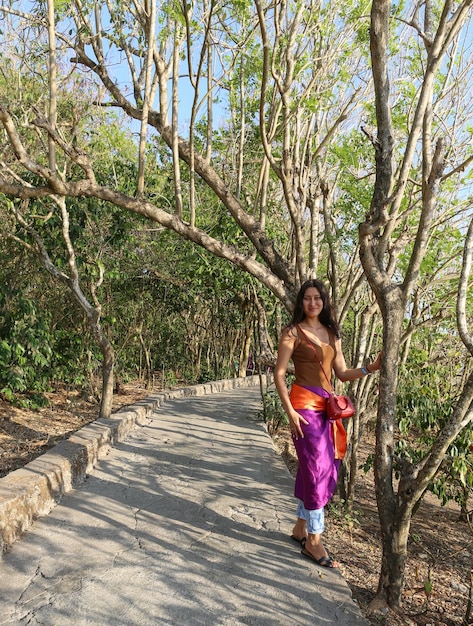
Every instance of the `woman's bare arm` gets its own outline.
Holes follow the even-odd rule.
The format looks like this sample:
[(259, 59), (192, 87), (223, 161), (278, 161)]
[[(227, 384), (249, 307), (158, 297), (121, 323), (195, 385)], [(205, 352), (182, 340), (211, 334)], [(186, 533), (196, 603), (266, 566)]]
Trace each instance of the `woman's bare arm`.
[[(343, 382), (354, 380), (358, 379), (366, 375), (362, 368), (348, 368), (345, 359), (342, 348), (340, 339), (337, 339), (335, 344), (336, 346), (336, 355), (332, 365), (336, 377)], [(381, 353), (380, 351), (375, 361), (367, 365), (366, 368), (368, 373), (372, 373), (380, 369)]]
[(308, 422), (293, 408), (289, 397), (289, 393), (286, 382), (287, 367), (292, 356), (297, 339), (291, 329), (285, 329), (281, 336), (278, 349), (278, 354), (273, 376), (276, 388), (285, 411), (288, 416), (291, 430), (296, 437), (304, 437), (300, 423), (307, 424)]

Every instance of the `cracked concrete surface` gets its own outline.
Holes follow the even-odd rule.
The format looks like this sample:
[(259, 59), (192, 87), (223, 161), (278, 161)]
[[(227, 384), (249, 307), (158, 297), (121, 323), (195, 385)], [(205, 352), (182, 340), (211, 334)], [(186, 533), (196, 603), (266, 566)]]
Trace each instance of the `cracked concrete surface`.
[(0, 624), (65, 626), (70, 625), (255, 626), (339, 624), (345, 626), (366, 625), (340, 572), (319, 567), (300, 555), (300, 550), (289, 537), (294, 519), (293, 481), (256, 414), (261, 407), (258, 387), (249, 387), (196, 397), (169, 399), (147, 419), (131, 430), (125, 440), (114, 444), (81, 484), (65, 495), (52, 512), (36, 521), (30, 531), (14, 544), (1, 563)]

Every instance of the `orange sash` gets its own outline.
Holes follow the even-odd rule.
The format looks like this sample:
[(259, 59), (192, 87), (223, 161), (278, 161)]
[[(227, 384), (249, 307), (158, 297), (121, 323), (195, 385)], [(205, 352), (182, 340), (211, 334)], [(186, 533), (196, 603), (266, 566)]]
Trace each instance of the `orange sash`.
[(290, 393), (290, 397), (291, 403), (294, 409), (309, 409), (317, 411), (326, 411), (326, 398), (324, 398), (299, 385), (293, 384)]
[(346, 453), (347, 447), (347, 436), (341, 419), (332, 420), (333, 430), (334, 445), (335, 457), (336, 460), (340, 460), (344, 458)]
[[(290, 397), (291, 403), (294, 409), (307, 409), (317, 411), (326, 411), (326, 399), (299, 385), (293, 384), (290, 393)], [(346, 453), (347, 445), (347, 436), (341, 419), (331, 421), (334, 445), (335, 459), (339, 460), (343, 459)]]

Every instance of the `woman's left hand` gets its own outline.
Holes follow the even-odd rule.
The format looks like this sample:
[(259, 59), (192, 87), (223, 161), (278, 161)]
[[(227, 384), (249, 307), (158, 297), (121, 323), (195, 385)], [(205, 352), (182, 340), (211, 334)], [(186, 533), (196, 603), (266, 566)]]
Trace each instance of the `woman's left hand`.
[(381, 360), (382, 356), (382, 352), (379, 352), (378, 356), (377, 357), (373, 363), (368, 364), (368, 369), (371, 373), (379, 370), (380, 368)]

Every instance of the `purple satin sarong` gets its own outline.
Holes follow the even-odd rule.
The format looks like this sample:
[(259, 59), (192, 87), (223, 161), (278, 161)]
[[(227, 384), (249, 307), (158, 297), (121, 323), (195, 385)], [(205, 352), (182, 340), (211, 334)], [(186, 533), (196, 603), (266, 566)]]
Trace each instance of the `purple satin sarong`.
[[(298, 413), (308, 421), (308, 425), (300, 424), (304, 434), (303, 438), (293, 439), (298, 458), (299, 464), (295, 480), (294, 495), (304, 503), (304, 507), (308, 510), (313, 510), (323, 508), (334, 494), (337, 483), (340, 461), (334, 458), (334, 452), (333, 431), (324, 411), (317, 411), (310, 409), (296, 409)], [(319, 396), (326, 397), (330, 394), (324, 389), (317, 387), (304, 387)]]

